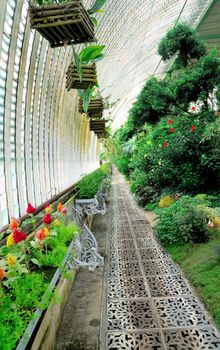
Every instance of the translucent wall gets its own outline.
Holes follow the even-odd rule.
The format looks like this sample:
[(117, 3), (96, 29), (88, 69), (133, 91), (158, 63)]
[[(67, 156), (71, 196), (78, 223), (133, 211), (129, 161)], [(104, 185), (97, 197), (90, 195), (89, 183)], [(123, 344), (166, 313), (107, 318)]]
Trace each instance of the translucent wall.
[(107, 56), (105, 60), (99, 64), (98, 69), (100, 83), (106, 95), (110, 94), (113, 102), (120, 98), (120, 102), (114, 112), (115, 121), (113, 126), (118, 127), (125, 121), (128, 111), (142, 87), (147, 77), (153, 74), (159, 76), (164, 75), (165, 67), (157, 53), (157, 48), (158, 44), (168, 29), (178, 22), (185, 22), (195, 28), (213, 0), (141, 0), (137, 1), (129, 0), (107, 0), (105, 7), (105, 14), (100, 14), (99, 17), (101, 21), (98, 29), (97, 36), (100, 42), (107, 45)]
[[(34, 205), (38, 205), (48, 198), (69, 186), (83, 174), (96, 168), (98, 164), (99, 142), (93, 133), (89, 132), (87, 117), (78, 115), (76, 94), (65, 90), (65, 73), (72, 58), (72, 47), (51, 49), (46, 41), (36, 32), (30, 31), (28, 19), (28, 0), (1, 0), (0, 31), (0, 226), (7, 224), (9, 216), (18, 216), (24, 213), (28, 198)], [(111, 101), (121, 100), (113, 112), (115, 127), (121, 126), (127, 116), (128, 111), (148, 76), (154, 74), (162, 77), (166, 68), (157, 54), (157, 46), (166, 31), (178, 21), (184, 21), (195, 27), (213, 0), (107, 0), (104, 13), (98, 15), (99, 23), (96, 34), (99, 44), (106, 44), (106, 58), (98, 64), (98, 76), (102, 94), (106, 96), (111, 95)], [(93, 0), (83, 1), (87, 8), (92, 4)]]
[(73, 91), (67, 92), (65, 88), (65, 73), (71, 60), (72, 52), (69, 47), (63, 48), (51, 49), (46, 41), (35, 31), (30, 31), (28, 19), (28, 0), (1, 0), (0, 33), (0, 226), (7, 224), (10, 216), (18, 217), (24, 213), (29, 199), (34, 205), (38, 205), (50, 198), (53, 194), (58, 193), (74, 183), (81, 175), (91, 171), (99, 166), (99, 142), (94, 133), (89, 131), (87, 117), (79, 115), (76, 95)]

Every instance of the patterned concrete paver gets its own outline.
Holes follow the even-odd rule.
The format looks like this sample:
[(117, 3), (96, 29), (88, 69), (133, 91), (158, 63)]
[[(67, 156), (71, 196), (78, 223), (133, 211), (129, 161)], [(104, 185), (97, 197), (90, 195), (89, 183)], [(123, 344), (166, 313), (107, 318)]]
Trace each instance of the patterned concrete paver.
[(109, 255), (107, 285), (107, 317), (108, 321), (107, 340), (107, 349), (116, 350), (143, 350), (147, 349), (158, 350), (207, 350), (220, 349), (220, 336), (200, 302), (196, 297), (179, 269), (158, 242), (151, 229), (145, 215), (134, 200), (124, 179), (118, 172), (114, 169), (113, 180), (114, 222), (109, 244)]

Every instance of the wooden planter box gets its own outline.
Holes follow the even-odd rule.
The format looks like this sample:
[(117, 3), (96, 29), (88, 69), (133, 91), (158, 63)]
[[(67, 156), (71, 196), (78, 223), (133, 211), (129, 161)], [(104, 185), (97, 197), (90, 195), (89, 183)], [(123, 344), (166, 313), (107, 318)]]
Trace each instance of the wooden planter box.
[[(74, 278), (75, 274), (75, 270), (70, 270), (71, 278), (65, 279), (61, 274), (60, 269), (57, 269), (45, 294), (55, 289), (56, 293), (61, 296), (62, 300), (58, 303), (54, 303), (52, 299), (46, 311), (38, 308), (35, 312), (32, 319), (27, 327), (25, 332), (16, 349), (17, 350), (51, 350), (55, 349), (56, 341), (56, 335), (62, 318), (62, 314), (70, 293)], [(73, 240), (70, 245), (65, 259), (63, 263), (63, 267), (69, 255), (72, 251), (73, 247)]]
[(95, 132), (94, 133), (97, 135), (98, 138), (103, 138), (105, 133), (105, 125), (106, 121), (102, 119), (99, 120), (90, 120), (90, 130)]
[(86, 89), (91, 86), (91, 87), (97, 84), (97, 77), (96, 68), (95, 64), (89, 65), (82, 65), (82, 70), (83, 72), (82, 77), (82, 81), (80, 81), (80, 78), (77, 71), (76, 66), (72, 63), (69, 67), (66, 74), (66, 88), (69, 92), (70, 89)]
[[(98, 119), (100, 119), (102, 117), (103, 113), (103, 102), (102, 98), (97, 98), (95, 99), (91, 99), (89, 105), (87, 114), (92, 118), (95, 117)], [(83, 103), (81, 99), (80, 98), (79, 108), (79, 112), (82, 113), (83, 113)]]
[(30, 5), (30, 24), (32, 29), (36, 29), (44, 38), (50, 42), (51, 47), (58, 47), (66, 45), (76, 44), (88, 42), (92, 42), (95, 40), (94, 33), (94, 26), (88, 14), (83, 5), (81, 0), (73, 0), (71, 1), (65, 2), (57, 4), (54, 4), (39, 6)]

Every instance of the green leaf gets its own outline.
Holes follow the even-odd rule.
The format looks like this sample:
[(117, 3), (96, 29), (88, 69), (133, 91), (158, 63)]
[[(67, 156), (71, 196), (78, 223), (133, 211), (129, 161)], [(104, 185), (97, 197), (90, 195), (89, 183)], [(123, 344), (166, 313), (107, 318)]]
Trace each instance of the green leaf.
[(91, 15), (99, 11), (105, 3), (107, 0), (96, 0), (93, 5), (88, 11), (89, 14)]
[(88, 107), (89, 107), (90, 100), (93, 90), (93, 89), (89, 87), (84, 93), (83, 100), (83, 109), (86, 113), (88, 111)]
[(98, 24), (98, 22), (96, 18), (95, 17), (91, 17), (92, 23), (93, 21), (94, 26), (97, 26)]
[(31, 246), (36, 249), (38, 248), (38, 243), (37, 242), (33, 240), (33, 241), (30, 242)]
[(73, 57), (75, 62), (76, 68), (80, 78), (80, 81), (82, 81), (83, 72), (82, 69), (82, 64), (81, 66), (82, 62), (80, 56), (78, 55), (75, 49), (74, 45), (72, 45), (73, 51)]
[(41, 265), (39, 261), (35, 258), (32, 258), (31, 261), (32, 263), (40, 267)]
[(8, 288), (10, 285), (12, 283), (16, 280), (20, 278), (19, 276), (10, 278), (7, 280), (3, 282), (1, 283)]
[(105, 47), (104, 45), (92, 45), (90, 46), (85, 48), (81, 51), (79, 55), (81, 62), (81, 63), (86, 64), (90, 62), (94, 62), (96, 59), (100, 59), (103, 58), (103, 51)]
[(78, 89), (77, 89), (79, 97), (82, 99), (83, 99), (84, 94), (84, 90)]

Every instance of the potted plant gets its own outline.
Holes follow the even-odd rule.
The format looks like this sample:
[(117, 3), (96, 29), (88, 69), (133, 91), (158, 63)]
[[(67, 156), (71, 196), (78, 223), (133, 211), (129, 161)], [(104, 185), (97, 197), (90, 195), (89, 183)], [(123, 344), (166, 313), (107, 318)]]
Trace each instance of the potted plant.
[[(96, 119), (100, 119), (102, 117), (103, 111), (103, 101), (101, 96), (96, 96), (91, 98), (88, 105), (87, 112), (90, 118), (91, 117), (92, 117)], [(79, 112), (82, 113), (85, 111), (83, 107), (83, 100), (84, 99), (80, 98), (79, 103)]]
[(30, 5), (29, 13), (30, 15), (30, 23), (31, 29), (35, 29), (50, 43), (51, 47), (57, 47), (95, 41), (94, 30), (94, 24), (96, 24), (96, 20), (92, 15), (97, 12), (99, 12), (106, 0), (96, 0), (92, 8), (87, 11), (83, 5), (82, 0), (72, 0), (68, 1), (62, 0), (33, 0)]
[[(0, 250), (0, 329), (1, 339), (5, 339), (1, 346), (1, 350), (10, 349), (14, 349), (21, 350), (33, 348), (38, 349), (43, 341), (47, 342), (46, 348), (49, 349), (54, 338), (54, 333), (59, 325), (60, 316), (72, 284), (74, 271), (69, 271), (65, 268), (73, 261), (75, 233), (77, 229), (75, 224), (66, 225), (67, 209), (59, 202), (56, 212), (50, 204), (45, 209), (45, 214), (42, 220), (42, 226), (35, 228), (33, 233), (29, 235), (25, 233), (18, 219), (12, 218), (9, 227), (10, 232), (6, 239), (6, 245), (2, 246)], [(36, 209), (29, 204), (27, 210), (29, 216), (28, 221), (33, 219), (33, 215)], [(58, 292), (59, 296), (55, 293)], [(47, 333), (46, 337), (43, 336)]]
[(73, 61), (70, 65), (67, 71), (66, 76), (66, 86), (67, 90), (74, 89), (79, 89), (83, 93), (90, 89), (94, 86), (98, 86), (97, 79), (96, 66), (96, 62), (100, 61), (104, 56), (103, 51), (105, 47), (104, 45), (91, 45), (86, 47), (78, 54), (73, 45)]

